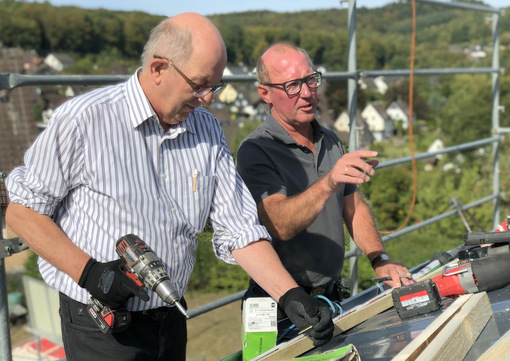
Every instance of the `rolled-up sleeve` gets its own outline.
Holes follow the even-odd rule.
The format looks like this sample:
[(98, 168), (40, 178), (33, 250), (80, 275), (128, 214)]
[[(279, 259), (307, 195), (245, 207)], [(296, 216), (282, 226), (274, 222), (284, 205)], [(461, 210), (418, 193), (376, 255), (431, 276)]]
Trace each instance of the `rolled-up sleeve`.
[[(83, 157), (82, 146), (83, 142), (79, 134), (79, 129), (69, 121), (63, 122), (53, 121), (50, 125), (36, 140), (26, 153), (24, 159), (24, 166), (17, 167), (9, 175), (6, 181), (6, 185), (9, 192), (9, 197), (11, 202), (20, 204), (44, 215), (52, 216), (60, 202), (78, 182), (79, 175)], [(54, 115), (54, 119), (64, 116), (61, 112)]]
[(210, 219), (214, 230), (213, 241), (214, 252), (217, 257), (227, 263), (235, 264), (236, 263), (231, 254), (232, 250), (242, 248), (253, 242), (263, 239), (270, 241), (271, 238), (265, 227), (260, 224), (258, 217), (256, 205), (251, 194), (236, 169), (232, 157), (224, 143), (219, 153), (215, 195), (212, 206)]

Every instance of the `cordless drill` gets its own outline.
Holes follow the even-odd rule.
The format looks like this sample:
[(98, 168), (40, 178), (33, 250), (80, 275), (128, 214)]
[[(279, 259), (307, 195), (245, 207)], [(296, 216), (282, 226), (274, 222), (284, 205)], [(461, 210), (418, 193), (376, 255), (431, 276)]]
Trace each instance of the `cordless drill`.
[[(132, 234), (128, 234), (120, 238), (116, 244), (116, 251), (119, 256), (124, 262), (122, 269), (128, 276), (140, 286), (144, 286), (155, 292), (164, 301), (169, 304), (176, 306), (182, 314), (189, 318), (188, 314), (179, 302), (179, 298), (161, 261), (148, 245), (137, 236)], [(130, 325), (130, 314), (127, 309), (113, 310), (96, 299), (91, 297), (88, 306), (88, 311), (103, 333), (113, 333), (125, 330)]]

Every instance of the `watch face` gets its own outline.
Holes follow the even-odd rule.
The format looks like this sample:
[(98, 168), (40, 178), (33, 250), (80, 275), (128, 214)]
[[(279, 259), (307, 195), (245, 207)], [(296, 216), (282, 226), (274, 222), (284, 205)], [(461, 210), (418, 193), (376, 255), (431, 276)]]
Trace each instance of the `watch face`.
[(371, 263), (373, 267), (380, 262), (385, 261), (390, 261), (390, 257), (386, 254), (384, 252), (373, 259)]

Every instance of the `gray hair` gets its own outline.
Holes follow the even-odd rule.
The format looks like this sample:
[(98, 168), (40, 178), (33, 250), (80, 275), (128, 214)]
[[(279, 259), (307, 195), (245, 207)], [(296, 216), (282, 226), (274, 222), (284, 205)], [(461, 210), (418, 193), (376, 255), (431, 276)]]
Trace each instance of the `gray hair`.
[(176, 25), (168, 19), (165, 19), (152, 29), (149, 39), (145, 45), (141, 56), (142, 62), (144, 67), (149, 64), (154, 55), (166, 57), (177, 63), (182, 63), (186, 61), (191, 57), (193, 50), (193, 37), (191, 31), (181, 26)]
[(267, 53), (270, 50), (276, 51), (276, 52), (281, 54), (285, 53), (290, 50), (297, 51), (303, 53), (306, 57), (308, 61), (310, 68), (315, 68), (309, 56), (305, 50), (293, 44), (286, 42), (279, 42), (269, 47), (264, 53), (258, 60), (256, 66), (256, 77), (259, 84), (271, 83), (270, 75), (264, 63), (263, 59), (263, 55)]

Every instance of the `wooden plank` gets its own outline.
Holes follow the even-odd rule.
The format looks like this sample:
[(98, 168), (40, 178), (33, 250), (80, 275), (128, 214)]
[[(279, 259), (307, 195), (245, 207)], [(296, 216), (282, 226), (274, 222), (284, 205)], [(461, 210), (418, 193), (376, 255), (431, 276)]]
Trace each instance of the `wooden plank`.
[(483, 354), (477, 361), (496, 361), (494, 360), (503, 361), (510, 361), (510, 331), (507, 331), (504, 335)]
[(417, 358), (416, 361), (433, 361), (456, 360), (462, 360), (466, 355), (492, 316), (492, 309), (486, 292), (473, 294), (460, 310), (446, 325)]
[(461, 309), (464, 305), (471, 297), (471, 295), (461, 295), (454, 302), (423, 331), (410, 343), (394, 357), (392, 361), (408, 361), (415, 360), (420, 354), (440, 332), (446, 325)]

